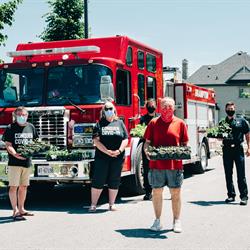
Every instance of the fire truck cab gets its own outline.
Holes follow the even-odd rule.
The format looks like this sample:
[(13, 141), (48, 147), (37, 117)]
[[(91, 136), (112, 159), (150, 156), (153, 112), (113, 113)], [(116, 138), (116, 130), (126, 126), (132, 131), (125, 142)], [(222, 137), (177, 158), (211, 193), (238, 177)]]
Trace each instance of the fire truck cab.
[[(67, 182), (90, 182), (90, 172), (94, 157), (94, 147), (92, 139), (92, 130), (100, 115), (101, 107), (108, 98), (112, 98), (117, 109), (119, 116), (124, 122), (129, 132), (139, 122), (140, 114), (145, 112), (144, 103), (147, 98), (158, 98), (163, 96), (162, 72), (162, 54), (157, 50), (124, 36), (62, 41), (19, 44), (15, 52), (9, 52), (9, 56), (13, 58), (12, 63), (5, 63), (0, 65), (0, 135), (3, 133), (8, 124), (12, 122), (12, 112), (19, 106), (25, 106), (29, 111), (29, 120), (36, 128), (42, 140), (56, 146), (61, 150), (66, 149), (70, 151), (79, 150), (83, 153), (83, 161), (47, 161), (45, 156), (33, 157), (34, 166), (31, 181), (36, 182), (62, 183)], [(138, 147), (139, 138), (130, 138), (129, 146), (125, 150), (126, 156), (122, 175), (130, 177), (133, 181), (132, 190), (137, 191), (142, 191), (140, 162), (139, 158), (141, 147)], [(4, 143), (0, 143), (1, 153), (0, 179), (6, 182), (6, 156)]]

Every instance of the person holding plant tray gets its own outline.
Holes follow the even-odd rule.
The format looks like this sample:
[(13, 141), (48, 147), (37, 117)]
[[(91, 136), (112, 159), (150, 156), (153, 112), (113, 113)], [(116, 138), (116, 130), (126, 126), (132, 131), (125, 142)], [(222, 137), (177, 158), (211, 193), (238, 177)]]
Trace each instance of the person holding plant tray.
[(26, 197), (27, 190), (27, 186), (29, 186), (29, 182), (31, 162), (31, 158), (26, 158), (18, 153), (18, 148), (33, 142), (33, 140), (38, 138), (37, 132), (34, 126), (27, 122), (28, 114), (28, 110), (24, 107), (19, 107), (13, 112), (14, 122), (7, 127), (3, 135), (2, 139), (5, 143), (9, 158), (8, 165), (9, 194), (11, 205), (13, 209), (13, 220), (25, 220), (24, 216), (32, 216), (33, 214), (25, 210), (24, 205)]
[[(143, 183), (145, 191), (145, 196), (142, 198), (145, 200), (151, 200), (152, 198), (152, 189), (148, 181), (149, 163), (149, 161), (146, 156), (144, 150), (142, 150), (142, 154), (143, 170)], [(145, 125), (147, 126), (150, 121), (154, 118), (160, 115), (156, 113), (156, 103), (154, 99), (149, 99), (148, 101), (147, 99), (146, 105), (147, 113), (140, 118), (140, 124)], [(145, 140), (143, 138), (143, 147), (144, 145)]]
[(96, 125), (93, 131), (93, 140), (96, 147), (94, 167), (91, 191), (91, 205), (88, 212), (96, 212), (96, 207), (104, 185), (108, 184), (109, 200), (109, 211), (115, 211), (116, 209), (114, 205), (120, 183), (121, 173), (123, 165), (125, 154), (125, 149), (128, 143), (128, 134), (125, 126), (122, 120), (117, 117), (117, 112), (114, 105), (110, 102), (106, 102), (101, 110), (101, 114), (99, 122)]
[(176, 160), (172, 159), (152, 160), (149, 157), (149, 146), (157, 147), (180, 146), (186, 146), (188, 142), (188, 137), (187, 128), (184, 121), (174, 116), (175, 103), (173, 99), (169, 97), (162, 98), (160, 105), (161, 107), (161, 116), (151, 120), (147, 127), (144, 136), (145, 140), (144, 150), (146, 155), (149, 160), (149, 164), (150, 170), (148, 175), (149, 183), (152, 187), (153, 199), (152, 197), (155, 216), (155, 221), (149, 230), (156, 231), (160, 231), (162, 228), (160, 220), (162, 209), (163, 198), (162, 195), (164, 186), (167, 185), (170, 191), (172, 203), (173, 221), (173, 228), (174, 232), (179, 233), (182, 231), (180, 219), (181, 203), (181, 187), (183, 180), (183, 169), (182, 160)]
[(236, 197), (233, 181), (233, 168), (234, 162), (236, 166), (238, 186), (240, 193), (240, 205), (247, 205), (248, 199), (248, 191), (246, 178), (245, 173), (245, 161), (243, 145), (244, 135), (246, 139), (247, 145), (246, 157), (250, 156), (250, 131), (248, 122), (242, 117), (235, 117), (235, 104), (232, 102), (228, 102), (225, 107), (225, 112), (226, 110), (227, 117), (220, 122), (226, 122), (232, 130), (231, 135), (227, 138), (223, 138), (223, 161), (225, 173), (227, 192), (228, 198), (224, 201), (227, 203), (234, 202)]

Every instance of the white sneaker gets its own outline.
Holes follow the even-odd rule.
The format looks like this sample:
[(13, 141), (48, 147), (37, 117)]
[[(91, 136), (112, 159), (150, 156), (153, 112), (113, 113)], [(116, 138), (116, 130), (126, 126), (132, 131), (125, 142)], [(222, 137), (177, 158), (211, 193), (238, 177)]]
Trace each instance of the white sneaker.
[(181, 233), (182, 231), (181, 223), (180, 219), (178, 219), (174, 221), (173, 227), (173, 231), (176, 233)]
[(154, 223), (153, 224), (150, 228), (151, 231), (160, 231), (162, 228), (162, 226), (160, 222), (160, 219), (155, 219)]

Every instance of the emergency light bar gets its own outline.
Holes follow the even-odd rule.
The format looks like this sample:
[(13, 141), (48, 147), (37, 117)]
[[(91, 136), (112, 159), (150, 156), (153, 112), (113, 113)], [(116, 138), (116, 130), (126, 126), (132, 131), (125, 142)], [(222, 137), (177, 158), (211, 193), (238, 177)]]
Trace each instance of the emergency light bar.
[(68, 53), (87, 52), (92, 52), (99, 53), (100, 51), (100, 47), (96, 46), (80, 46), (76, 47), (72, 47), (54, 48), (41, 49), (27, 50), (23, 50), (11, 52), (7, 52), (7, 56), (11, 57), (26, 56), (42, 55), (55, 54)]

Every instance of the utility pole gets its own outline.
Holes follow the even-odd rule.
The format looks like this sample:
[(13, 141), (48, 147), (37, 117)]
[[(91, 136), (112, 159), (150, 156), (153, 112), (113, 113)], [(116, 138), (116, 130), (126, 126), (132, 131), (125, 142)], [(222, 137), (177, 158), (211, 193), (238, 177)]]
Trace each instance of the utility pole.
[(84, 0), (84, 31), (85, 39), (89, 38), (88, 37), (88, 0)]

